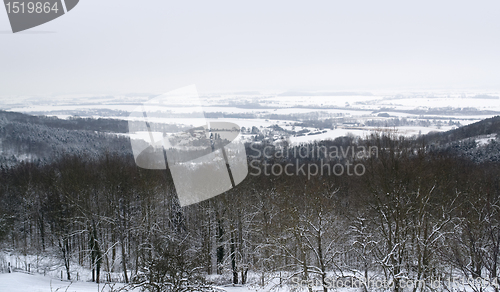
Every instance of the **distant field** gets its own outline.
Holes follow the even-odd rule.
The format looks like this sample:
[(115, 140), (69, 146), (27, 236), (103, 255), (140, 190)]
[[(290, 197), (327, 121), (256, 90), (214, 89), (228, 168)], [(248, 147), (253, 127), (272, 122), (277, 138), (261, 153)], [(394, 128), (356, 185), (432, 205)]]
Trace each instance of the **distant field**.
[[(273, 125), (277, 125), (284, 129), (297, 131), (306, 130), (310, 133), (323, 132), (315, 135), (292, 135), (288, 138), (293, 144), (315, 140), (331, 139), (349, 134), (360, 136), (368, 135), (374, 131), (387, 130), (396, 130), (399, 134), (409, 136), (428, 133), (434, 131), (447, 131), (459, 125), (465, 125), (500, 114), (500, 93), (495, 92), (425, 93), (393, 93), (323, 95), (319, 93), (294, 93), (272, 94), (268, 93), (243, 95), (233, 94), (215, 94), (201, 97), (205, 114), (209, 119), (226, 120), (237, 124), (241, 127), (265, 129)], [(82, 117), (103, 117), (125, 119), (138, 105), (151, 99), (154, 95), (106, 96), (75, 95), (42, 98), (38, 97), (21, 97), (0, 100), (0, 109), (37, 115), (46, 115), (66, 118), (76, 115)], [(177, 100), (173, 105), (157, 104), (156, 110), (168, 112), (167, 118), (150, 118), (153, 122), (170, 124), (191, 125), (195, 120), (188, 115), (198, 110), (186, 100)], [(295, 126), (302, 121), (334, 119), (331, 126), (319, 128), (312, 126)], [(395, 119), (410, 121), (406, 124), (392, 125)], [(243, 135), (243, 139), (252, 139), (251, 135)], [(354, 128), (349, 123), (357, 123)]]

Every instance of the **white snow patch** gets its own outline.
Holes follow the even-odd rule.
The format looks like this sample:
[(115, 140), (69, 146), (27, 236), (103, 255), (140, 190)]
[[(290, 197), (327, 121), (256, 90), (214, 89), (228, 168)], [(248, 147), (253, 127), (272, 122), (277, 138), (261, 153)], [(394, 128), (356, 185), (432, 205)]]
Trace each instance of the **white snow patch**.
[[(23, 273), (7, 273), (5, 274), (0, 274), (0, 291), (5, 292), (56, 292), (54, 291), (82, 292), (110, 291), (111, 287), (107, 284), (98, 284), (91, 282), (76, 282), (62, 281), (48, 276), (27, 274)], [(113, 288), (123, 287), (123, 284), (116, 284)]]

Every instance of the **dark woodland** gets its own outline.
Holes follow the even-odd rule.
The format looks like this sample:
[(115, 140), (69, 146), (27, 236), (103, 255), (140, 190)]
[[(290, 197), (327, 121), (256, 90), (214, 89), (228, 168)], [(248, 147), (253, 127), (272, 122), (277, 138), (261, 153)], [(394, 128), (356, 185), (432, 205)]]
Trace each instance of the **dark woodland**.
[[(118, 281), (133, 284), (149, 291), (181, 291), (201, 289), (212, 284), (223, 284), (288, 285), (293, 277), (318, 281), (327, 292), (326, 277), (379, 279), (395, 284), (393, 290), (399, 292), (398, 282), (407, 279), (431, 281), (457, 275), (466, 278), (483, 278), (495, 281), (500, 271), (500, 141), (494, 139), (486, 145), (479, 145), (474, 139), (477, 135), (500, 134), (500, 116), (447, 132), (405, 138), (389, 132), (381, 132), (365, 138), (345, 137), (300, 146), (313, 152), (320, 147), (339, 147), (372, 146), (378, 149), (377, 156), (337, 158), (308, 156), (297, 162), (307, 165), (313, 164), (358, 163), (367, 171), (362, 175), (272, 175), (250, 175), (240, 184), (226, 193), (200, 203), (180, 208), (174, 184), (168, 170), (144, 170), (135, 165), (128, 138), (116, 133), (127, 133), (127, 122), (108, 119), (58, 119), (0, 112), (0, 248), (8, 252), (35, 255), (51, 255), (59, 260), (66, 279), (74, 279), (73, 266), (79, 265), (92, 270), (92, 280), (96, 282)], [(297, 163), (295, 158), (286, 157), (252, 158), (255, 147), (269, 147), (278, 152), (278, 147), (262, 142), (252, 148), (247, 146), (248, 162), (264, 170), (267, 165)], [(420, 290), (433, 290), (430, 286)]]

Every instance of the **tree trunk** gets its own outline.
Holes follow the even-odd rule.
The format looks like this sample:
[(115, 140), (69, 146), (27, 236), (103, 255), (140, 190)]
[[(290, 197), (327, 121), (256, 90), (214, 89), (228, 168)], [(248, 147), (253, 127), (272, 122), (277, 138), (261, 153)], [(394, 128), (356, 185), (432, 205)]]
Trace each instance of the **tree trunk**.
[(231, 242), (230, 246), (231, 252), (231, 264), (233, 276), (233, 284), (238, 284), (238, 273), (236, 263), (236, 247), (235, 232), (233, 231), (231, 231)]
[(217, 260), (217, 272), (218, 274), (222, 274), (223, 264), (225, 252), (224, 250), (223, 239), (224, 233), (223, 220), (220, 215), (218, 211), (216, 216), (217, 216), (216, 220), (218, 225), (217, 228), (217, 243), (218, 245), (216, 250)]

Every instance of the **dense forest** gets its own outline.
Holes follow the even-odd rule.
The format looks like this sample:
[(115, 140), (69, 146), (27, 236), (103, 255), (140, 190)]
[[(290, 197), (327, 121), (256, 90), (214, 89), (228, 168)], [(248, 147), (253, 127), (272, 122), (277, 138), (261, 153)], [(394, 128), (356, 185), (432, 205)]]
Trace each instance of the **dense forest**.
[[(136, 167), (127, 138), (80, 129), (49, 131), (57, 142), (63, 134), (74, 138), (75, 149), (84, 149), (78, 139), (93, 145), (104, 135), (103, 142), (92, 151), (72, 151), (67, 147), (57, 155), (45, 160), (26, 160), (3, 163), (0, 169), (0, 247), (5, 251), (31, 255), (49, 254), (59, 259), (67, 279), (75, 279), (74, 266), (82, 266), (92, 270), (92, 280), (97, 282), (120, 281), (142, 287), (147, 291), (180, 291), (210, 289), (212, 283), (293, 285), (296, 278), (312, 281), (328, 291), (330, 277), (352, 281), (356, 279), (385, 281), (395, 291), (402, 291), (400, 282), (411, 280), (425, 284), (412, 291), (433, 290), (432, 281), (440, 281), (444, 290), (453, 291), (444, 279), (458, 276), (468, 279), (487, 279), (494, 283), (500, 270), (500, 167), (495, 150), (487, 151), (475, 145), (471, 137), (480, 133), (498, 133), (496, 119), (484, 121), (491, 128), (479, 131), (480, 123), (444, 134), (411, 138), (379, 133), (365, 139), (346, 137), (295, 147), (312, 153), (298, 157), (284, 157), (278, 153), (293, 146), (259, 143), (247, 146), (248, 163), (263, 170), (261, 175), (250, 175), (240, 184), (226, 193), (200, 203), (180, 208), (169, 170), (147, 170)], [(305, 175), (299, 172), (292, 175), (274, 175), (271, 167), (291, 163), (320, 167), (350, 163), (363, 165), (363, 175)], [(26, 122), (28, 132), (13, 132), (4, 126), (1, 130), (4, 153), (41, 133), (50, 125)], [(316, 155), (318, 149), (334, 147), (376, 147), (377, 155), (335, 157)], [(255, 152), (266, 148), (268, 156), (256, 156)], [(471, 284), (470, 289), (479, 292), (484, 288)], [(368, 284), (359, 289), (369, 291), (376, 290)], [(16, 144), (13, 134), (20, 139)]]

